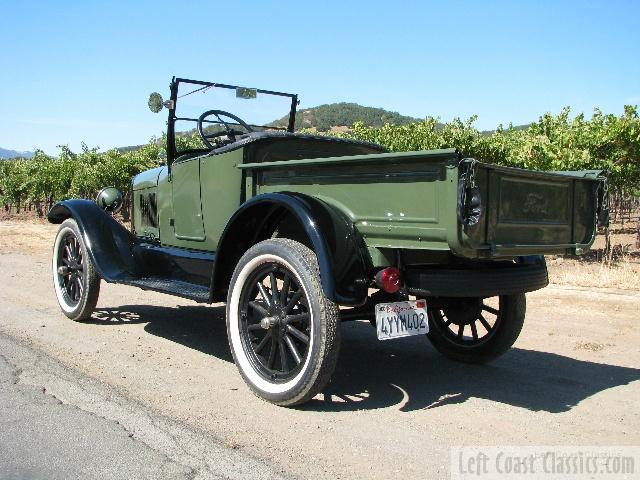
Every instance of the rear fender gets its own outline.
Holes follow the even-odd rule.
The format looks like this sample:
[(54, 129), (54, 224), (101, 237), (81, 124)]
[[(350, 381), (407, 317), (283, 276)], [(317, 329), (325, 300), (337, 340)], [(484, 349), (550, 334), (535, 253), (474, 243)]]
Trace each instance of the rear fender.
[(211, 301), (224, 301), (234, 268), (240, 258), (252, 245), (272, 237), (279, 221), (287, 215), (292, 216), (299, 224), (317, 257), (324, 294), (333, 301), (342, 305), (361, 305), (366, 301), (368, 289), (367, 273), (372, 269), (368, 264), (363, 241), (350, 219), (342, 212), (315, 198), (300, 194), (287, 192), (258, 195), (243, 204), (230, 219), (221, 237), (212, 279), (212, 292)]
[(138, 276), (139, 272), (133, 253), (133, 248), (136, 243), (136, 238), (122, 225), (101, 209), (92, 201), (79, 199), (72, 199), (56, 203), (48, 213), (48, 219), (50, 223), (59, 224), (69, 218), (73, 218), (76, 222), (83, 238), (89, 254), (98, 272), (103, 279), (109, 282), (117, 282), (131, 276)]

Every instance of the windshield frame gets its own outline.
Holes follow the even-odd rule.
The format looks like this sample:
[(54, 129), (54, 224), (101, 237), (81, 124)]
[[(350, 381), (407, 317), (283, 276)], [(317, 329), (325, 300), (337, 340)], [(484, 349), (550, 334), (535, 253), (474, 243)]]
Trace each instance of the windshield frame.
[[(241, 89), (246, 87), (217, 83), (190, 79), (173, 77), (170, 87), (170, 99), (168, 103), (169, 109), (167, 127), (167, 164), (170, 166), (176, 158), (178, 154), (175, 141), (175, 122), (178, 120), (184, 120), (197, 121), (197, 119), (177, 117), (175, 113), (179, 97), (178, 94), (180, 84), (188, 84), (208, 87), (230, 89)], [(286, 129), (283, 128), (269, 127), (262, 125), (249, 125), (260, 127), (281, 129), (293, 133), (294, 131), (296, 111), (298, 103), (298, 95), (294, 94), (274, 91), (261, 89), (251, 89), (261, 94), (271, 95), (285, 97), (289, 97), (291, 100), (288, 125)]]

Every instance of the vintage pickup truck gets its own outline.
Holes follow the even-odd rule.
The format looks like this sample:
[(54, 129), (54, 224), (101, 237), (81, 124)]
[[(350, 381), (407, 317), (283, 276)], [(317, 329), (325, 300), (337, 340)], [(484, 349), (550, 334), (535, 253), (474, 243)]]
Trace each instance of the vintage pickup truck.
[[(548, 173), (484, 164), (453, 149), (391, 153), (378, 145), (341, 138), (294, 133), (297, 95), (177, 78), (172, 79), (168, 101), (155, 92), (148, 101), (153, 112), (168, 108), (167, 165), (138, 174), (132, 181), (132, 220), (130, 232), (112, 217), (123, 197), (111, 187), (100, 192), (96, 202), (74, 198), (57, 203), (48, 214), (49, 221), (61, 224), (54, 245), (52, 267), (55, 291), (63, 313), (73, 320), (88, 319), (96, 305), (101, 280), (171, 294), (205, 303), (226, 302), (226, 322), (231, 353), (244, 380), (258, 396), (279, 405), (301, 404), (320, 392), (330, 379), (339, 355), (341, 321), (369, 319), (381, 340), (425, 333), (438, 351), (462, 362), (487, 362), (508, 350), (518, 337), (525, 317), (525, 293), (548, 285), (544, 254), (583, 254), (593, 243), (598, 219), (606, 221), (606, 181), (599, 171)], [(283, 129), (252, 125), (223, 110), (205, 110), (198, 118), (176, 114), (183, 87), (191, 88), (185, 95), (219, 89), (234, 91), (239, 99), (274, 96), (290, 102), (289, 124)], [(176, 122), (195, 122), (203, 148), (181, 150)]]

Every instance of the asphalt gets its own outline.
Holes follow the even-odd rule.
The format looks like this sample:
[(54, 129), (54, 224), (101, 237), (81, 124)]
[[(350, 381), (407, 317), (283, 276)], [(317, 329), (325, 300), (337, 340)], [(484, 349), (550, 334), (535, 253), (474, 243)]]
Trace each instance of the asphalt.
[[(283, 477), (269, 466), (223, 444), (210, 436), (186, 427), (154, 413), (127, 399), (103, 384), (69, 369), (42, 353), (32, 349), (5, 335), (0, 334), (0, 479), (115, 479), (267, 479)], [(47, 385), (66, 393), (64, 402), (47, 391)]]
[[(437, 353), (423, 335), (381, 342), (366, 320), (343, 323), (340, 359), (330, 385), (309, 403), (295, 408), (276, 407), (255, 397), (239, 375), (228, 346), (224, 305), (203, 306), (191, 301), (127, 286), (103, 283), (94, 316), (85, 322), (72, 322), (61, 313), (51, 286), (49, 253), (56, 226), (21, 223), (13, 226), (0, 222), (0, 272), (6, 273), (0, 289), (0, 348), (21, 387), (35, 387), (65, 404), (119, 425), (132, 439), (173, 462), (191, 469), (193, 478), (277, 478), (284, 471), (299, 478), (321, 480), (449, 479), (452, 449), (460, 446), (593, 445), (640, 445), (640, 330), (638, 326), (640, 294), (636, 291), (602, 288), (581, 288), (555, 285), (527, 295), (527, 319), (516, 345), (502, 357), (485, 366), (454, 363)], [(6, 471), (7, 455), (0, 454), (0, 473)], [(2, 333), (19, 340), (20, 344), (4, 339)]]

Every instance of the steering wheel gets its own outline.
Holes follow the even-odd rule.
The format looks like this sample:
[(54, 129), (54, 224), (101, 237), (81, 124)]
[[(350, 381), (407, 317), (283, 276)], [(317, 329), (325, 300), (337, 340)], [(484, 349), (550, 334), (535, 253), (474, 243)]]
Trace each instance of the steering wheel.
[[(197, 127), (198, 131), (204, 144), (213, 150), (217, 146), (210, 142), (210, 139), (216, 138), (225, 135), (229, 138), (230, 141), (235, 142), (235, 135), (244, 133), (229, 127), (231, 126), (220, 117), (223, 116), (233, 120), (246, 130), (248, 132), (253, 132), (254, 130), (244, 121), (235, 115), (225, 111), (213, 109), (213, 110), (206, 111), (198, 117)], [(212, 133), (205, 133), (203, 126), (204, 119), (211, 115), (215, 115), (219, 121), (225, 128), (224, 130)]]

